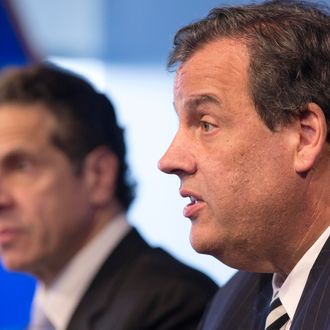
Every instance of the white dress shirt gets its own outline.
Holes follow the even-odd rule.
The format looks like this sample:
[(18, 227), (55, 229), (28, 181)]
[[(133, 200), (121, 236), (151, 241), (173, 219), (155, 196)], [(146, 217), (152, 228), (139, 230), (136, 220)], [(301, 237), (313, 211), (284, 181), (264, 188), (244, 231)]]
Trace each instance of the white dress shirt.
[(122, 214), (111, 220), (107, 226), (90, 242), (81, 250), (74, 257), (50, 286), (46, 287), (39, 283), (37, 287), (33, 302), (31, 327), (33, 330), (33, 324), (39, 305), (56, 330), (62, 330), (66, 329), (71, 318), (85, 291), (105, 260), (131, 228), (126, 220), (125, 216)]
[(285, 330), (289, 330), (296, 310), (308, 278), (310, 272), (315, 262), (323, 247), (330, 235), (330, 225), (322, 234), (318, 239), (310, 248), (299, 261), (289, 274), (283, 283), (283, 281), (278, 274), (275, 273), (273, 276), (273, 293), (278, 295), (290, 319), (282, 329)]

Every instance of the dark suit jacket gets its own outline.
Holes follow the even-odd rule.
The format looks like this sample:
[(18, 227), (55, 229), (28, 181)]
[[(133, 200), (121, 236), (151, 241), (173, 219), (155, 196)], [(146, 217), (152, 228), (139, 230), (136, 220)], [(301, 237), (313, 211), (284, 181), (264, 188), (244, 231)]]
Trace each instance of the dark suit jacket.
[[(207, 330), (263, 330), (272, 293), (272, 274), (262, 274), (242, 272), (238, 272), (219, 292), (214, 298), (209, 309), (205, 314), (200, 328)], [(300, 300), (291, 325), (291, 330), (330, 330), (330, 237), (323, 248), (312, 268)]]
[(141, 237), (134, 228), (110, 255), (92, 282), (77, 308), (66, 330), (100, 330), (167, 329), (190, 330), (196, 328), (206, 306), (218, 288), (210, 279), (201, 273), (180, 263), (160, 248), (151, 248)]

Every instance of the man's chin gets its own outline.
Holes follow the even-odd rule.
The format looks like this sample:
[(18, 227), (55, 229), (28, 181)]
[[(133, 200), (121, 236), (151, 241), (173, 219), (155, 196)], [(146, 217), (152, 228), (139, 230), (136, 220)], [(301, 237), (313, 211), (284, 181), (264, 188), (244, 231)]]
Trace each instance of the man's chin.
[(12, 272), (17, 272), (30, 273), (28, 264), (24, 261), (17, 258), (8, 258), (2, 257), (1, 265), (2, 265), (5, 270)]
[(215, 253), (214, 248), (214, 242), (212, 245), (212, 242), (207, 236), (197, 232), (193, 230), (193, 228), (192, 227), (190, 234), (190, 243), (192, 247), (197, 253), (210, 255), (215, 256), (214, 253)]

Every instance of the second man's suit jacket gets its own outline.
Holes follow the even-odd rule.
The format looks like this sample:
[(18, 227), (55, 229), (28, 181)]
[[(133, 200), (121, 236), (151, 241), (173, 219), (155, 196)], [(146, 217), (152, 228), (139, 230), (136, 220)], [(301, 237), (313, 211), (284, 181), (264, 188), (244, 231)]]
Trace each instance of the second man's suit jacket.
[(213, 281), (201, 273), (182, 264), (161, 249), (150, 247), (137, 232), (134, 228), (121, 242), (108, 258), (90, 285), (77, 308), (66, 330), (140, 330), (144, 329), (157, 330), (183, 329), (191, 330), (196, 328), (205, 308), (217, 289)]
[[(202, 322), (200, 328), (206, 330), (263, 330), (270, 300), (272, 295), (272, 274), (262, 274), (243, 272), (238, 272), (218, 293), (214, 298), (208, 311), (206, 312)], [(310, 273), (293, 319), (290, 330), (330, 330), (330, 237), (325, 244), (313, 266)]]

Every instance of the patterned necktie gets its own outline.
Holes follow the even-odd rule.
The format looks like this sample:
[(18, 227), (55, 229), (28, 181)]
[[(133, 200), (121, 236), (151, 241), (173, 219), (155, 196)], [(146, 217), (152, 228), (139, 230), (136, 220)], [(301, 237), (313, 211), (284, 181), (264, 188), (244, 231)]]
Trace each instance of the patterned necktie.
[(279, 330), (288, 322), (289, 318), (289, 317), (284, 308), (279, 298), (277, 297), (278, 298), (274, 299), (270, 306), (269, 313), (266, 320), (265, 330)]

